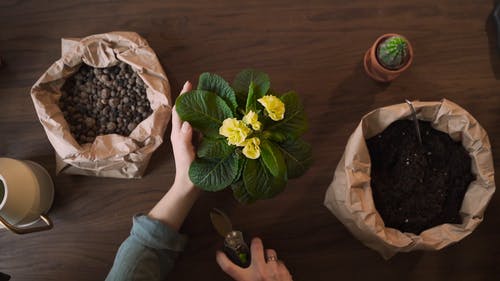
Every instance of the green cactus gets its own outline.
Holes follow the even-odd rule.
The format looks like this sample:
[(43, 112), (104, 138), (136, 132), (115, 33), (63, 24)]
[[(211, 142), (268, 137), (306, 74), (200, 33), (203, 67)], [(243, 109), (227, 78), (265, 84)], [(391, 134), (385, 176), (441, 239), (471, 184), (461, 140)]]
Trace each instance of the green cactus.
[(407, 40), (399, 36), (391, 36), (382, 42), (377, 48), (377, 57), (382, 66), (391, 70), (396, 70), (404, 66), (408, 60), (409, 53), (408, 50), (408, 45)]

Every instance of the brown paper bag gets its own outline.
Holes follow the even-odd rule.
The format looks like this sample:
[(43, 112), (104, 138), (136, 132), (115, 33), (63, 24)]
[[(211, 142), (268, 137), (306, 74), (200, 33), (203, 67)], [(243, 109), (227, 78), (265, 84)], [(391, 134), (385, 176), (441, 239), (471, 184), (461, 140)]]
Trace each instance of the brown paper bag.
[[(89, 36), (82, 39), (62, 39), (62, 56), (39, 79), (31, 89), (31, 96), (39, 119), (48, 137), (56, 152), (57, 172), (108, 177), (125, 178), (138, 178), (142, 176), (153, 152), (163, 142), (163, 136), (171, 115), (171, 99), (169, 82), (154, 52), (148, 45), (147, 41), (134, 32), (113, 32)], [(77, 71), (82, 63), (95, 67), (107, 67), (116, 65), (120, 60), (132, 66), (147, 86), (147, 97), (154, 112), (139, 124), (128, 137), (114, 134), (98, 136), (93, 143), (80, 145), (73, 137), (70, 132), (69, 127), (58, 105), (58, 101), (61, 96), (61, 88), (67, 78)]]
[(465, 195), (460, 211), (463, 220), (462, 224), (443, 224), (424, 231), (419, 235), (408, 233), (403, 233), (396, 229), (383, 226), (384, 222), (375, 208), (370, 183), (370, 174), (371, 162), (365, 140), (381, 132), (393, 122), (399, 119), (406, 119), (410, 114), (409, 107), (404, 103), (377, 109), (364, 116), (356, 129), (349, 139), (343, 156), (336, 169), (333, 181), (327, 190), (324, 203), (343, 224), (349, 229), (351, 233), (367, 246), (377, 251), (387, 260), (398, 252), (407, 252), (415, 250), (438, 250), (459, 241), (471, 233), (483, 219), (483, 213), (495, 190), (494, 169), (491, 147), (487, 134), (477, 121), (467, 111), (445, 99), (440, 102), (413, 102), (418, 119), (431, 122), (433, 127), (438, 130), (447, 133), (456, 141), (460, 141), (469, 153), (472, 159), (472, 171), (476, 178), (470, 185)]

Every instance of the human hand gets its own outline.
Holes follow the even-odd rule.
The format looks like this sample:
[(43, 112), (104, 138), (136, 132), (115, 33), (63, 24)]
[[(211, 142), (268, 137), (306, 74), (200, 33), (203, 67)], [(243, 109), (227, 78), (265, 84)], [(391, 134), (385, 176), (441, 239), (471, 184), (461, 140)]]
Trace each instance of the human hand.
[[(195, 188), (189, 177), (189, 168), (192, 162), (195, 158), (195, 150), (192, 142), (193, 130), (190, 124), (181, 120), (174, 106), (172, 110), (172, 124), (171, 139), (176, 169), (176, 173), (174, 183), (168, 191), (163, 197), (153, 208), (148, 215), (149, 217), (160, 221), (178, 231), (197, 198), (199, 194), (199, 189)], [(181, 91), (182, 94), (191, 90), (192, 86), (189, 82), (186, 82)]]
[(258, 238), (253, 238), (251, 245), (251, 265), (247, 268), (241, 268), (230, 261), (224, 253), (218, 251), (216, 255), (216, 260), (222, 270), (232, 277), (234, 279), (238, 281), (291, 281), (292, 277), (288, 270), (283, 262), (277, 259), (276, 251), (272, 249), (266, 249), (264, 255), (264, 249), (262, 241)]
[[(175, 162), (176, 170), (175, 182), (177, 185), (193, 187), (194, 185), (189, 178), (189, 168), (195, 157), (195, 150), (192, 142), (193, 130), (190, 124), (186, 121), (182, 121), (176, 110), (175, 105), (172, 110), (172, 128), (171, 137), (170, 137), (172, 145)], [(187, 81), (184, 85), (180, 94), (190, 91), (192, 88), (191, 82)]]

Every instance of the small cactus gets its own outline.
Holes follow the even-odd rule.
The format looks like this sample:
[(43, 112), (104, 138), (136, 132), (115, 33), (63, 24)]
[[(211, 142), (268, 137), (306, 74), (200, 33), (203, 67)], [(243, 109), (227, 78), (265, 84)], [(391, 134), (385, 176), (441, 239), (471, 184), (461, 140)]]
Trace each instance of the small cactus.
[(377, 57), (380, 63), (386, 68), (392, 70), (396, 70), (404, 66), (408, 60), (408, 56), (409, 54), (408, 49), (408, 45), (407, 40), (399, 36), (392, 36), (383, 41), (377, 48)]

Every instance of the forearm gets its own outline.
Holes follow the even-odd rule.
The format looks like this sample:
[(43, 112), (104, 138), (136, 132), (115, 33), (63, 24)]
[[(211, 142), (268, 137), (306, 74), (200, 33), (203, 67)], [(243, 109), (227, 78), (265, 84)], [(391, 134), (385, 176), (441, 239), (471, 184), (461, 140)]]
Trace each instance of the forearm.
[(177, 176), (171, 188), (153, 208), (149, 213), (148, 216), (152, 218), (160, 221), (178, 231), (197, 198), (198, 198), (200, 191), (199, 189), (195, 187), (187, 177), (183, 177)]
[(172, 186), (159, 202), (155, 205), (148, 215), (134, 218), (134, 225), (130, 236), (121, 246), (117, 254), (113, 267), (106, 280), (160, 280), (170, 271), (178, 254), (184, 248), (185, 238), (181, 235), (177, 233), (179, 229), (198, 196), (200, 191), (191, 183), (187, 177), (181, 177), (177, 176)]
[[(191, 164), (195, 157), (195, 151), (191, 142), (193, 132), (190, 124), (181, 120), (174, 108), (172, 114), (172, 130), (171, 137), (176, 169), (176, 177), (173, 185), (163, 197), (153, 208), (147, 216), (139, 215), (134, 217), (131, 234), (121, 245), (112, 268), (106, 280), (121, 281), (132, 280), (136, 281), (143, 280), (163, 280), (174, 264), (175, 259), (179, 253), (183, 251), (187, 238), (177, 233), (200, 192), (189, 179), (188, 172)], [(181, 93), (189, 91), (192, 87), (190, 83), (186, 82)]]
[(132, 230), (130, 235), (122, 244), (117, 254), (112, 268), (107, 276), (106, 281), (158, 281), (163, 280), (167, 274), (173, 267), (175, 260), (179, 253), (184, 249), (186, 242), (186, 237), (178, 233), (177, 231), (161, 222), (150, 218), (144, 215), (134, 216)]

